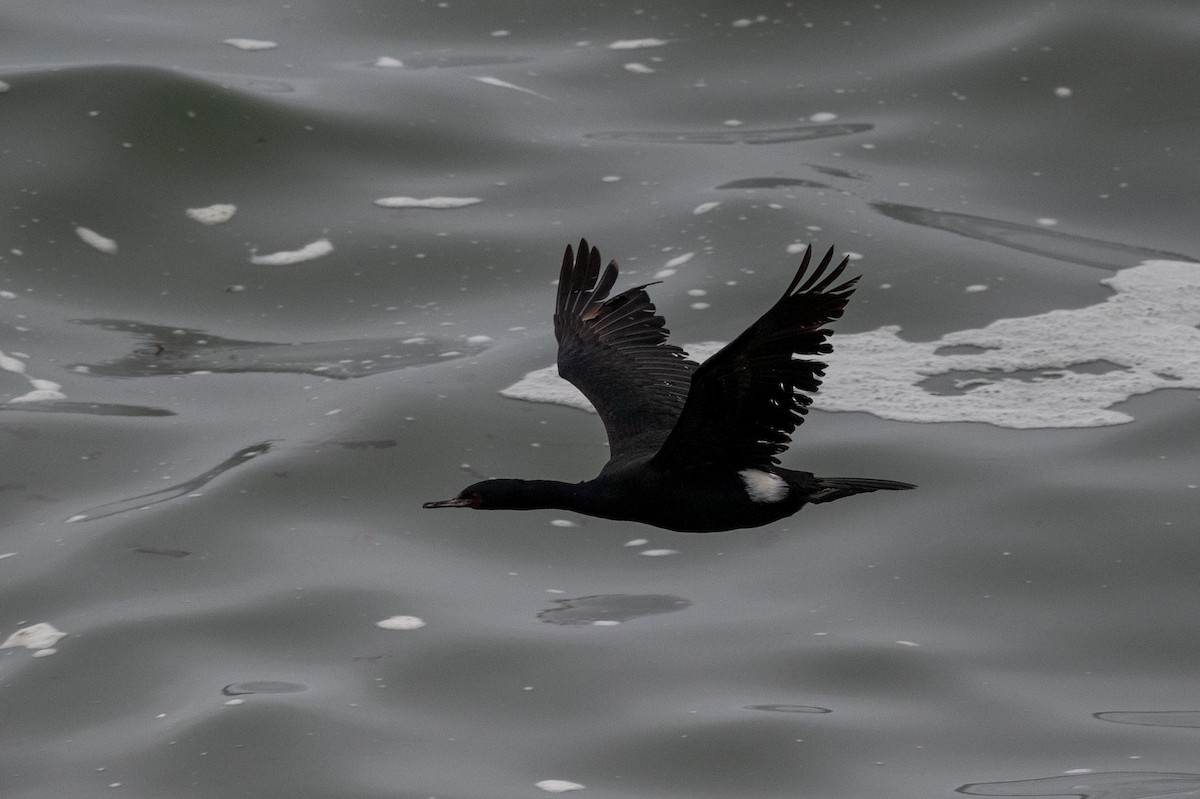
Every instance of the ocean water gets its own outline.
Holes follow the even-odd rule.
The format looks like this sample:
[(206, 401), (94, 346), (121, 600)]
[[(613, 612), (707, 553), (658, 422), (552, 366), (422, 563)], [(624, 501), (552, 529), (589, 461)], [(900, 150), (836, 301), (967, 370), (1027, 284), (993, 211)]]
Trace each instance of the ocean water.
[[(1200, 589), (1200, 192), (1200, 9), (1194, 2), (808, 3), (293, 2), (164, 4), (111, 0), (68, 5), (15, 0), (0, 7), (0, 232), (0, 796), (10, 799), (97, 797), (533, 797), (574, 790), (584, 797), (1183, 796), (1200, 792)], [(556, 512), (422, 511), (482, 475), (586, 480), (607, 460), (602, 425), (553, 379), (552, 287), (563, 247), (584, 236), (622, 266), (620, 287), (646, 281), (676, 340), (701, 355), (740, 332), (786, 287), (806, 244), (850, 253), (863, 279), (836, 333), (826, 382), (784, 465), (918, 483), (918, 491), (850, 498), (759, 529), (698, 536)]]

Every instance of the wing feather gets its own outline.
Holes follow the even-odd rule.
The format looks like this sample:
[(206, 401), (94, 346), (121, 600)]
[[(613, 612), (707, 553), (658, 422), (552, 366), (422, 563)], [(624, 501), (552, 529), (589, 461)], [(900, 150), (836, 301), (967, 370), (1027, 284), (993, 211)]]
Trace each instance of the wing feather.
[(848, 263), (847, 257), (831, 269), (833, 248), (810, 274), (811, 246), (781, 299), (749, 328), (695, 370), (685, 404), (677, 422), (652, 462), (661, 468), (677, 470), (716, 465), (744, 468), (765, 468), (779, 462), (775, 456), (786, 449), (797, 426), (801, 424), (824, 373), (825, 363), (808, 357), (832, 352), (825, 325), (841, 316), (858, 277), (836, 284)]
[(557, 359), (559, 374), (578, 388), (598, 411), (607, 431), (610, 447), (610, 465), (632, 458), (655, 454), (669, 435), (684, 405), (695, 365), (679, 347), (665, 343), (669, 332), (642, 285), (608, 297), (619, 273), (615, 262), (610, 262), (601, 276), (601, 257), (599, 251), (581, 239), (577, 253), (567, 246), (558, 285), (554, 326), (559, 346)]

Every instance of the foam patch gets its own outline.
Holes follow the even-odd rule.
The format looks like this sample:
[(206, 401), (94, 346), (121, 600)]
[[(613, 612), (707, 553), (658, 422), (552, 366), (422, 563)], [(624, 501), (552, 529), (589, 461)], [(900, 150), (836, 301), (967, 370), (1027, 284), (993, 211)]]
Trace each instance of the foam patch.
[[(1135, 396), (1166, 388), (1200, 390), (1200, 264), (1153, 259), (1103, 280), (1115, 293), (1098, 305), (996, 321), (982, 328), (955, 331), (929, 342), (908, 342), (899, 337), (900, 327), (890, 326), (863, 333), (834, 335), (827, 376), (813, 404), (820, 410), (866, 412), (882, 418), (918, 422), (981, 422), (1009, 428), (1065, 428), (1110, 425), (1133, 421), (1131, 416), (1112, 407)], [(591, 409), (586, 400), (551, 367), (533, 372), (501, 392), (504, 396)], [(684, 345), (692, 358), (703, 361), (723, 345), (716, 342)]]

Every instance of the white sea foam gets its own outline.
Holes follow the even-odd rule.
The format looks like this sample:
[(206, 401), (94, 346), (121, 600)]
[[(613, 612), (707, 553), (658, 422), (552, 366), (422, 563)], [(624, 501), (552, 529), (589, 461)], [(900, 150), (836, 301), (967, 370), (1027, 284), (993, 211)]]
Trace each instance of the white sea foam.
[(419, 617), (404, 615), (395, 616), (376, 622), (376, 626), (383, 629), (392, 630), (401, 630), (406, 631), (419, 629), (425, 626), (426, 622)]
[(691, 260), (695, 256), (695, 252), (687, 252), (669, 259), (664, 266), (668, 268), (676, 267), (684, 264)]
[(61, 384), (48, 380), (26, 377), (34, 389), (27, 393), (13, 398), (8, 402), (13, 403), (36, 402), (50, 400), (61, 400), (67, 397), (61, 390)]
[(393, 208), (453, 209), (473, 205), (482, 202), (481, 198), (473, 197), (461, 197), (439, 196), (423, 198), (400, 196), (382, 198), (375, 200), (375, 204), (382, 207)]
[(75, 231), (81, 240), (100, 251), (109, 254), (115, 254), (118, 248), (115, 240), (106, 237), (86, 227), (80, 226), (75, 228)]
[(251, 263), (261, 265), (289, 265), (319, 258), (333, 251), (334, 247), (328, 239), (322, 238), (297, 250), (276, 252), (268, 255), (255, 255), (250, 258)]
[[(1023, 318), (997, 320), (984, 328), (951, 332), (932, 342), (904, 342), (895, 326), (858, 334), (836, 336), (830, 372), (839, 376), (823, 384), (816, 405), (829, 410), (867, 411), (888, 418), (912, 421), (976, 421), (1017, 428), (1098, 426), (1132, 421), (1130, 415), (1110, 408), (1132, 397), (1163, 388), (1200, 390), (1200, 264), (1170, 261), (1149, 261), (1101, 281), (1116, 291), (1103, 302), (1083, 308), (1053, 311)], [(958, 393), (933, 394), (920, 384), (927, 379), (945, 375)], [(957, 354), (937, 354), (949, 347), (973, 350)], [(1108, 371), (1088, 370), (1088, 366), (1110, 364)]]
[(22, 647), (32, 650), (44, 650), (48, 653), (54, 651), (55, 644), (66, 635), (51, 624), (43, 622), (34, 624), (17, 630), (13, 633), (0, 645), (0, 649), (16, 647)]
[(623, 68), (627, 71), (637, 74), (651, 74), (656, 72), (655, 69), (645, 64), (638, 62), (631, 62), (623, 65)]
[(473, 79), (490, 86), (517, 91), (538, 97), (542, 99), (552, 99), (531, 89), (514, 84), (492, 76), (471, 76)]
[(21, 360), (15, 357), (9, 356), (0, 351), (0, 369), (14, 373), (20, 374), (24, 375), (26, 368), (25, 363)]
[(231, 38), (223, 40), (223, 43), (242, 50), (253, 51), (272, 49), (278, 46), (277, 42), (266, 40), (261, 40), (246, 38)]
[(720, 205), (720, 202), (714, 202), (709, 202), (703, 203), (695, 207), (692, 212), (693, 214), (698, 215), (706, 213), (714, 209)]
[(185, 212), (188, 217), (205, 225), (212, 225), (226, 222), (233, 217), (237, 209), (234, 204), (215, 204), (210, 206), (198, 208), (188, 208)]
[(61, 390), (61, 385), (53, 381), (37, 378), (27, 374), (25, 361), (9, 355), (0, 350), (0, 370), (6, 371), (20, 375), (28, 381), (32, 389), (27, 393), (8, 400), (9, 403), (18, 403), (65, 399), (66, 395)]
[[(1134, 396), (1163, 388), (1200, 390), (1200, 264), (1156, 259), (1121, 271), (1104, 281), (1115, 293), (1096, 305), (996, 321), (983, 328), (955, 331), (929, 342), (910, 342), (899, 337), (900, 327), (890, 326), (862, 333), (834, 335), (835, 353), (824, 357), (831, 365), (813, 406), (822, 410), (866, 412), (884, 418), (918, 422), (982, 422), (1010, 428), (1065, 428), (1121, 424), (1133, 418), (1111, 407)], [(557, 375), (554, 366), (533, 372), (500, 393), (507, 397), (590, 408), (585, 398)], [(693, 359), (702, 361), (722, 346), (717, 341), (683, 345)], [(926, 382), (939, 379), (951, 389), (932, 387)]]
[(636, 39), (616, 40), (607, 45), (607, 49), (616, 50), (628, 50), (649, 48), (662, 46), (668, 44), (670, 40), (654, 38), (645, 38), (641, 39)]
[(380, 68), (403, 68), (404, 66), (402, 61), (393, 57), (385, 56), (381, 56), (374, 62), (374, 66)]
[(547, 792), (558, 793), (583, 789), (585, 786), (581, 784), (564, 780), (552, 779), (547, 779), (535, 783), (535, 787)]

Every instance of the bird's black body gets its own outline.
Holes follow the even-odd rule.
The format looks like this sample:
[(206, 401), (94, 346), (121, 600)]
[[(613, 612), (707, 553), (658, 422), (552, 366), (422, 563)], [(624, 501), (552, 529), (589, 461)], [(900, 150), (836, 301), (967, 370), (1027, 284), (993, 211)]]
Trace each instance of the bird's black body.
[(759, 526), (792, 515), (805, 504), (827, 502), (857, 493), (912, 488), (908, 483), (860, 478), (825, 478), (779, 467), (776, 455), (785, 450), (820, 384), (825, 364), (807, 357), (831, 352), (826, 324), (840, 316), (858, 278), (834, 285), (847, 265), (845, 259), (830, 271), (832, 249), (810, 275), (811, 248), (782, 298), (740, 336), (698, 367), (679, 347), (665, 343), (668, 333), (642, 285), (608, 298), (618, 273), (615, 261), (601, 274), (600, 252), (581, 240), (577, 257), (568, 246), (561, 271), (554, 318), (560, 375), (574, 384), (593, 404), (605, 425), (610, 444), (610, 460), (595, 479), (579, 483), (539, 480), (489, 479), (465, 488), (456, 498), (424, 506), (523, 510), (555, 507), (610, 519), (636, 521), (678, 531), (707, 532)]

